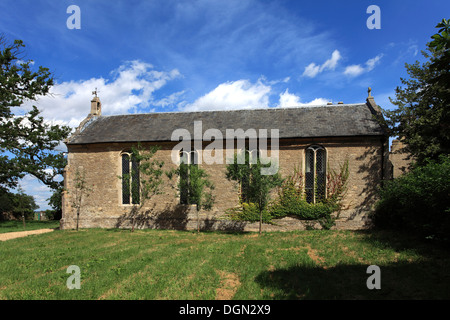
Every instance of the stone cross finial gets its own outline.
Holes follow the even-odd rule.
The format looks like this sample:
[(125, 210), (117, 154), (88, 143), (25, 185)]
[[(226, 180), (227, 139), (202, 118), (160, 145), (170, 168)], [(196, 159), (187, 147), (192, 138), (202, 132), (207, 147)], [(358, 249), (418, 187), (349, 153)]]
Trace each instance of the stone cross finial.
[(371, 96), (372, 98), (371, 93), (372, 90), (370, 86), (368, 89), (368, 95), (369, 99)]
[(92, 93), (92, 94), (96, 96), (94, 97), (97, 97), (97, 94), (98, 92), (96, 87), (94, 92), (93, 90)]

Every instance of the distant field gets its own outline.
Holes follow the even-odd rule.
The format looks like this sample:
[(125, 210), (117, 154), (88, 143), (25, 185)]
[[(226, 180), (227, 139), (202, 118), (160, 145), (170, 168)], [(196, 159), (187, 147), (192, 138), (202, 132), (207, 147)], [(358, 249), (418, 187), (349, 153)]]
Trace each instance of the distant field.
[(27, 220), (25, 224), (25, 230), (21, 219), (16, 221), (0, 221), (0, 233), (12, 232), (27, 231), (48, 228), (59, 228), (59, 221), (53, 221), (55, 220), (47, 221), (43, 221)]
[[(172, 299), (240, 299), (244, 300), (313, 299), (450, 299), (450, 258), (449, 253), (434, 246), (418, 243), (405, 236), (391, 233), (312, 230), (303, 232), (264, 233), (260, 236), (254, 233), (233, 234), (208, 232), (198, 234), (186, 231), (136, 230), (133, 234), (128, 230), (83, 229), (78, 232), (57, 230), (50, 233), (0, 242), (0, 299)], [(367, 269), (369, 265), (378, 265), (381, 271), (381, 290), (368, 290), (366, 283), (368, 278)], [(70, 275), (66, 271), (70, 265), (79, 266), (81, 274), (81, 288), (69, 290), (65, 284)]]

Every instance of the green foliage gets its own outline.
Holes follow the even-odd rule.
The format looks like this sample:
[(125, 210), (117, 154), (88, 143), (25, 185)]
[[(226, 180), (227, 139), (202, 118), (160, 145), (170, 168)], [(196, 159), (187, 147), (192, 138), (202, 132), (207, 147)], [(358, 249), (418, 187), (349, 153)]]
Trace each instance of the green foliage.
[[(137, 181), (133, 180), (133, 183), (139, 183), (139, 185), (131, 188), (133, 194), (132, 197), (140, 200), (141, 208), (145, 203), (146, 201), (150, 199), (155, 195), (160, 194), (163, 182), (162, 178), (164, 171), (163, 172), (164, 161), (154, 159), (156, 152), (162, 148), (159, 146), (152, 146), (147, 150), (139, 144), (136, 146), (132, 146), (132, 155), (131, 157), (135, 159), (139, 165), (139, 180)], [(133, 171), (131, 175), (135, 175)]]
[(198, 165), (181, 163), (180, 165), (179, 172), (181, 175), (183, 172), (187, 173), (187, 179), (180, 179), (179, 190), (187, 190), (187, 203), (196, 205), (198, 210), (202, 209), (207, 210), (211, 210), (214, 202), (214, 197), (212, 191), (215, 187), (208, 178), (209, 176), (204, 169), (199, 168)]
[(396, 99), (390, 101), (398, 108), (391, 111), (383, 111), (386, 123), (391, 132), (390, 136), (397, 136), (405, 142), (407, 151), (412, 155), (419, 165), (426, 163), (427, 159), (437, 160), (441, 154), (450, 155), (450, 35), (450, 25), (448, 20), (444, 19), (435, 27), (439, 28), (438, 33), (432, 36), (432, 41), (428, 44), (428, 52), (423, 52), (424, 57), (429, 60), (424, 63), (405, 64), (410, 79), (400, 79), (405, 88), (396, 87)]
[(186, 200), (186, 204), (190, 205), (194, 204), (196, 205), (197, 221), (197, 232), (200, 232), (200, 224), (199, 211), (202, 209), (207, 211), (211, 210), (215, 201), (215, 197), (212, 192), (215, 188), (214, 184), (209, 180), (209, 176), (203, 168), (199, 168), (197, 164), (188, 164), (181, 162), (179, 167), (176, 170), (166, 173), (170, 180), (174, 174), (180, 177), (177, 187), (179, 192)]
[(280, 186), (283, 181), (278, 171), (274, 174), (264, 174), (263, 168), (271, 168), (272, 163), (268, 161), (261, 161), (260, 156), (252, 160), (250, 154), (247, 150), (243, 150), (242, 159), (240, 159), (238, 154), (234, 154), (234, 161), (227, 165), (226, 175), (227, 179), (235, 181), (240, 185), (241, 191), (241, 199), (243, 200), (241, 204), (245, 203), (252, 204), (249, 208), (242, 207), (242, 214), (238, 215), (245, 219), (249, 218), (253, 220), (246, 220), (249, 221), (254, 221), (251, 213), (254, 207), (258, 208), (260, 226), (259, 230), (261, 234), (262, 224), (263, 220), (269, 220), (265, 212), (270, 199), (270, 193), (275, 187)]
[(53, 209), (51, 215), (52, 219), (56, 220), (60, 220), (62, 217), (62, 193), (64, 190), (63, 185), (62, 185), (55, 190), (54, 190), (51, 196), (47, 199), (48, 203)]
[(71, 129), (66, 126), (50, 125), (40, 116), (40, 112), (35, 106), (23, 115), (14, 112), (12, 108), (21, 106), (27, 100), (35, 100), (40, 96), (47, 95), (53, 83), (53, 78), (48, 68), (39, 67), (38, 71), (31, 70), (32, 60), (22, 62), (21, 56), (24, 45), (21, 40), (16, 40), (11, 44), (6, 41), (0, 34), (0, 154), (0, 188), (15, 188), (19, 179), (26, 174), (31, 174), (53, 189), (59, 188), (62, 184), (54, 179), (60, 175), (66, 163), (63, 154), (55, 150), (62, 140), (69, 136)]
[(211, 210), (215, 200), (215, 198), (211, 191), (215, 189), (214, 184), (209, 180), (209, 176), (204, 169), (199, 168), (197, 164), (187, 164), (182, 162), (178, 168), (166, 174), (171, 179), (174, 174), (180, 177), (177, 188), (180, 193), (185, 193), (186, 197), (186, 204), (190, 205), (195, 204), (198, 210), (202, 209), (207, 210)]
[(248, 151), (249, 150), (243, 150), (241, 155), (235, 154), (232, 162), (226, 166), (226, 176), (228, 180), (232, 180), (238, 183), (241, 191), (241, 198), (242, 202), (255, 203), (264, 210), (268, 203), (269, 199), (270, 191), (281, 184), (283, 180), (278, 172), (274, 174), (266, 175), (263, 171), (264, 168), (270, 168), (272, 163), (268, 161), (261, 161), (260, 157), (253, 159)]
[[(260, 221), (260, 213), (259, 208), (256, 204), (252, 203), (248, 203), (244, 202), (239, 207), (227, 209), (226, 214), (231, 220), (236, 221), (241, 221), (256, 222)], [(268, 210), (263, 210), (262, 215), (262, 221), (265, 223), (271, 223), (272, 217)]]
[(72, 199), (71, 197), (72, 202), (71, 204), (76, 210), (77, 217), (76, 221), (76, 229), (78, 232), (79, 226), (79, 218), (83, 204), (83, 200), (88, 197), (92, 191), (91, 187), (87, 186), (86, 179), (84, 170), (77, 168), (75, 174), (73, 181), (74, 183), (74, 187), (72, 191), (74, 193)]
[(8, 192), (0, 189), (0, 213), (11, 213), (14, 218), (19, 219), (32, 219), (34, 216), (34, 211), (39, 208), (35, 201), (34, 197), (29, 195), (25, 194), (23, 190), (19, 187), (17, 193)]
[(450, 228), (450, 156), (441, 156), (438, 161), (430, 161), (426, 164), (422, 166), (414, 168), (409, 172), (392, 181), (388, 181), (380, 191), (380, 199), (377, 203), (375, 212), (372, 218), (375, 225), (380, 228), (384, 228), (409, 231), (422, 237), (429, 237), (449, 240)]
[[(131, 158), (137, 165), (136, 167), (132, 166), (131, 174), (125, 174), (119, 177), (123, 182), (123, 186), (127, 188), (127, 190), (131, 192), (132, 203), (133, 205), (127, 217), (131, 220), (132, 226), (131, 232), (133, 232), (137, 221), (143, 220), (145, 215), (142, 211), (142, 209), (149, 200), (155, 196), (162, 193), (164, 169), (163, 171), (164, 162), (154, 158), (157, 151), (162, 148), (159, 146), (151, 146), (148, 150), (139, 143), (135, 146), (132, 146), (131, 151)], [(138, 179), (132, 179), (132, 177), (138, 177)]]
[(334, 224), (335, 217), (331, 217), (334, 212), (339, 212), (342, 206), (342, 200), (345, 195), (347, 188), (347, 183), (349, 175), (348, 166), (348, 160), (341, 167), (339, 173), (328, 168), (326, 192), (327, 197), (321, 199), (315, 203), (307, 203), (303, 183), (303, 176), (298, 168), (294, 168), (294, 173), (286, 178), (283, 184), (278, 191), (278, 198), (269, 205), (270, 216), (274, 218), (281, 218), (287, 216), (293, 216), (302, 220), (318, 220), (324, 229), (330, 229)]
[(431, 51), (436, 52), (439, 57), (433, 60), (430, 66), (433, 70), (438, 70), (442, 71), (431, 81), (437, 84), (442, 88), (446, 88), (448, 89), (443, 92), (442, 93), (448, 103), (450, 94), (448, 87), (448, 85), (450, 82), (450, 19), (444, 19), (439, 23), (437, 24), (436, 28), (439, 28), (438, 33), (433, 35), (431, 38), (434, 39), (428, 45)]
[(450, 163), (449, 159), (450, 151), (450, 21), (444, 18), (436, 27), (439, 31), (431, 37), (432, 41), (427, 44), (428, 52), (422, 54), (429, 60), (422, 65), (417, 62), (413, 65), (405, 64), (411, 79), (400, 79), (406, 88), (396, 88), (396, 100), (392, 102), (399, 108), (392, 111), (385, 111), (386, 119), (392, 135), (396, 135), (406, 143), (408, 150), (416, 161), (408, 173), (392, 181), (387, 182), (381, 190), (380, 194), (381, 198), (377, 204), (373, 219), (376, 226), (383, 228), (391, 228), (397, 230), (406, 230), (419, 236), (443, 239), (448, 239), (450, 228)]
[(299, 219), (304, 220), (317, 220), (330, 217), (332, 213), (336, 210), (336, 208), (326, 203), (320, 202), (313, 204), (307, 202), (304, 198), (290, 197), (286, 197), (279, 202), (270, 207), (270, 213), (272, 217), (277, 218), (281, 218), (287, 216), (294, 216)]
[(349, 168), (349, 163), (347, 159), (340, 167), (339, 172), (332, 170), (328, 167), (327, 174), (327, 182), (326, 191), (327, 197), (322, 201), (328, 204), (336, 210), (340, 211), (342, 208), (342, 201), (346, 194), (348, 188)]
[[(330, 229), (334, 224), (335, 218), (331, 215), (337, 212), (337, 217), (342, 207), (342, 201), (346, 193), (349, 174), (348, 160), (340, 168), (339, 172), (328, 168), (327, 175), (326, 196), (315, 203), (307, 203), (304, 188), (304, 179), (303, 175), (299, 169), (295, 167), (292, 174), (283, 179), (280, 176), (272, 177), (273, 181), (267, 184), (271, 191), (274, 187), (278, 187), (276, 198), (269, 201), (269, 192), (266, 193), (267, 201), (261, 212), (262, 222), (269, 223), (274, 219), (290, 216), (303, 220), (315, 220), (319, 222), (324, 229)], [(248, 193), (245, 198), (251, 200), (246, 202), (244, 200), (239, 207), (227, 210), (227, 214), (231, 220), (236, 220), (254, 222), (258, 220), (256, 215), (259, 210), (259, 204), (251, 201), (256, 199), (250, 191), (252, 188), (257, 189), (262, 184), (258, 180), (258, 184), (252, 185), (253, 177), (252, 167), (247, 164), (237, 164), (235, 156), (235, 163), (231, 164), (227, 166), (227, 178), (241, 182), (247, 182), (242, 178), (251, 176), (245, 189)]]

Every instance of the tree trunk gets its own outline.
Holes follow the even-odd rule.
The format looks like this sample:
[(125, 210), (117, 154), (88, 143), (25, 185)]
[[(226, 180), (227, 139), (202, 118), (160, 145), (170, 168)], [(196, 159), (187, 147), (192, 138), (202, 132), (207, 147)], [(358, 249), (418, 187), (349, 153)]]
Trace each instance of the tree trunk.
[(196, 209), (197, 215), (197, 233), (199, 233), (200, 229), (199, 213), (199, 206), (197, 205), (196, 207), (197, 211)]
[(81, 209), (77, 208), (77, 220), (76, 227), (76, 231), (78, 231), (79, 227), (79, 220), (80, 210)]
[(262, 230), (262, 212), (260, 208), (260, 214), (259, 229), (259, 233), (261, 236)]
[(134, 232), (135, 222), (135, 218), (133, 215), (132, 220), (132, 225), (131, 232)]

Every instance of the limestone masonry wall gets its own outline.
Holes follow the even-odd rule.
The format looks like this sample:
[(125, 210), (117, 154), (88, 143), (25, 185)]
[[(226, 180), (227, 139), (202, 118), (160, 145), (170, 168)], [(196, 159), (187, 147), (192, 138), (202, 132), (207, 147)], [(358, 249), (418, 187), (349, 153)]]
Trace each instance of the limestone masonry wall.
[[(121, 152), (131, 149), (132, 143), (104, 143), (85, 145), (69, 145), (68, 162), (65, 173), (65, 191), (63, 195), (63, 215), (60, 226), (64, 229), (76, 228), (76, 211), (73, 205), (75, 171), (84, 171), (87, 186), (92, 190), (84, 198), (80, 212), (79, 228), (130, 228), (130, 219), (131, 205), (122, 205), (121, 200)], [(293, 172), (294, 166), (304, 170), (305, 149), (312, 144), (322, 145), (327, 150), (327, 161), (329, 169), (339, 171), (340, 167), (348, 160), (350, 173), (347, 193), (344, 202), (344, 209), (336, 223), (335, 229), (363, 229), (368, 221), (367, 217), (376, 199), (376, 189), (381, 181), (383, 166), (383, 146), (380, 138), (355, 137), (351, 138), (305, 139), (280, 140), (279, 165), (282, 176)], [(179, 196), (176, 189), (176, 178), (170, 180), (164, 176), (165, 181), (162, 194), (154, 197), (144, 208), (135, 225), (138, 228), (196, 229), (196, 208), (179, 204)], [(225, 178), (226, 162), (222, 164), (199, 164), (207, 172), (215, 186), (214, 194), (216, 200), (213, 210), (200, 212), (201, 228), (214, 230), (227, 229), (244, 230), (248, 231), (257, 230), (259, 224), (242, 222), (238, 223), (225, 219), (225, 210), (239, 204), (237, 185)], [(305, 229), (305, 222), (288, 217), (277, 221), (273, 225), (264, 225), (264, 230), (292, 230)], [(178, 167), (171, 161), (171, 153), (175, 143), (158, 143), (163, 148), (157, 152), (155, 158), (165, 161), (165, 170)], [(151, 144), (143, 144), (145, 148)], [(225, 150), (215, 150), (220, 153)]]
[(389, 156), (392, 166), (392, 178), (396, 178), (408, 171), (408, 168), (411, 162), (410, 155), (403, 149), (407, 146), (399, 140), (393, 140), (392, 142), (390, 155)]

